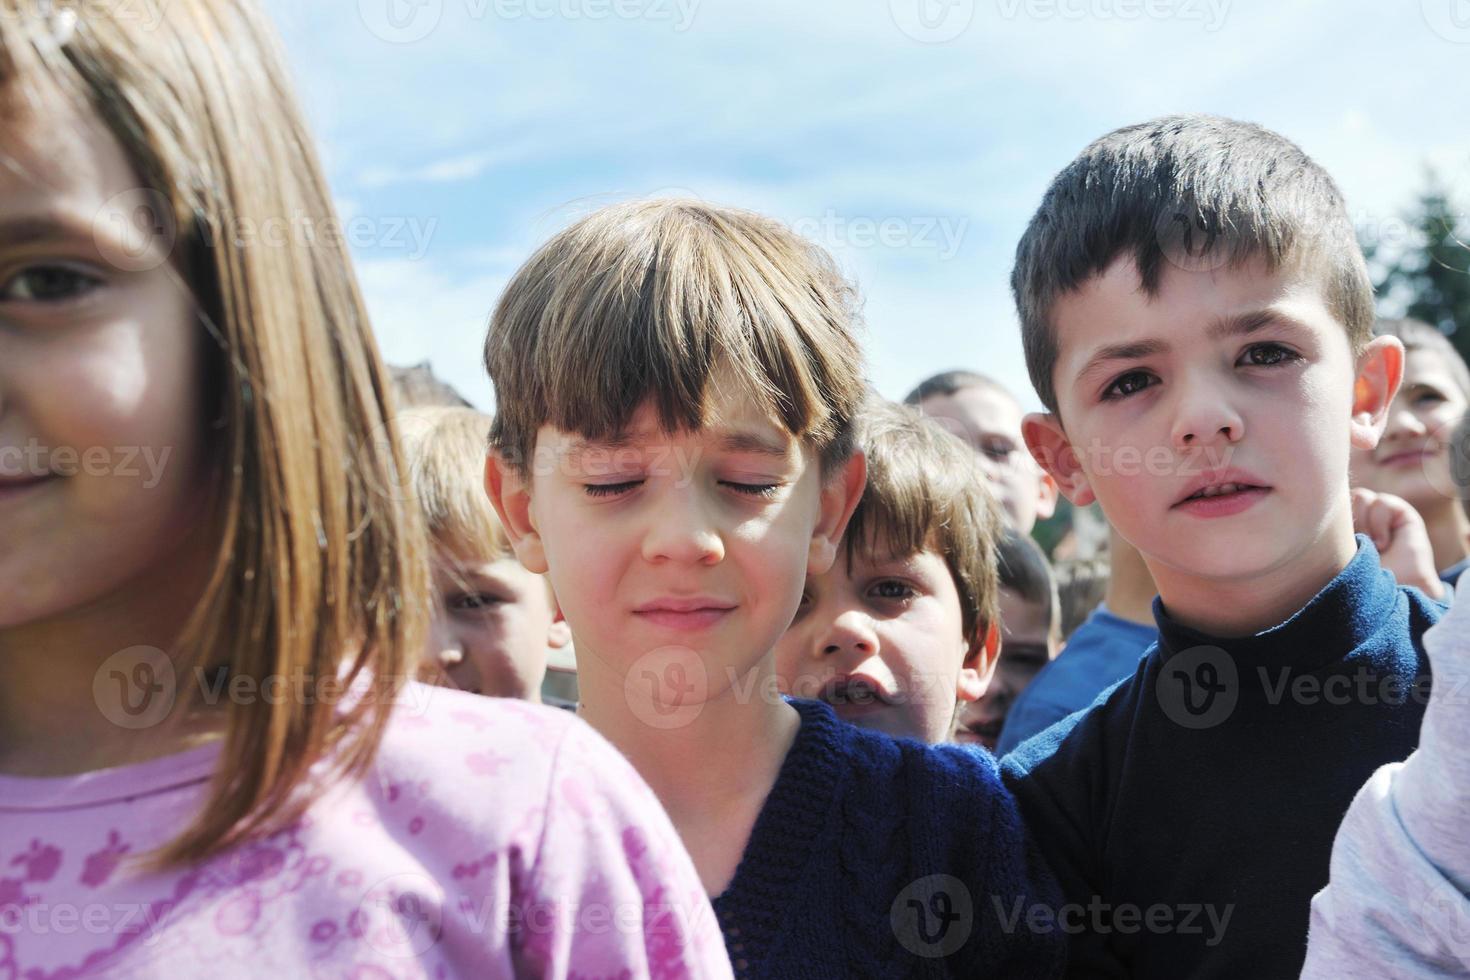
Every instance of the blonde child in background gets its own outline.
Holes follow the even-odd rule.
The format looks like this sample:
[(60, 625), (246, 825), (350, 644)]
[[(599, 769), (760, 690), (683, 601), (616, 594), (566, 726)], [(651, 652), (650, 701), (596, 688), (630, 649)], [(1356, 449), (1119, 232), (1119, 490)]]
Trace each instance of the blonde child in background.
[(550, 653), (567, 648), (571, 637), (546, 577), (528, 572), (515, 558), (484, 490), (482, 477), (491, 418), (470, 408), (413, 408), (398, 415), (414, 496), (424, 517), (431, 540), (434, 615), (422, 663), (427, 679), (439, 680), (471, 693), (539, 702)]
[(1053, 976), (1059, 968), (1060, 935), (1016, 928), (1000, 911), (1048, 900), (1051, 888), (988, 754), (953, 745), (931, 746), (846, 725), (823, 702), (783, 699), (776, 688), (775, 649), (798, 609), (805, 579), (826, 573), (841, 556), (844, 531), (864, 489), (865, 467), (852, 427), (866, 391), (851, 291), (825, 253), (768, 218), (699, 202), (660, 200), (605, 207), (551, 238), (512, 278), (491, 320), (485, 358), (498, 400), (487, 486), (517, 554), (531, 571), (549, 574), (574, 637), (583, 717), (622, 750), (655, 789), (686, 844), (716, 909), (737, 974), (744, 977)]
[(1060, 599), (1053, 571), (1040, 547), (1029, 537), (1008, 528), (1000, 535), (997, 550), (1001, 636), (1000, 654), (993, 678), (981, 697), (961, 706), (954, 732), (955, 741), (976, 743), (994, 752), (1010, 712), (1037, 677), (1057, 657), (1062, 648)]
[(826, 573), (808, 575), (795, 618), (776, 645), (776, 669), (783, 692), (827, 702), (841, 719), (869, 729), (934, 744), (949, 739), (958, 707), (983, 697), (995, 668), (999, 641), (995, 542), (1003, 527), (973, 452), (955, 437), (911, 409), (872, 396), (861, 410), (859, 444), (867, 459), (867, 485), (843, 540), (841, 556)]
[[(568, 713), (412, 684), (407, 679), (424, 643), (428, 561), (391, 421), (389, 387), (341, 240), (314, 233), (267, 245), (236, 237), (232, 223), (299, 213), (331, 228), (333, 209), (264, 16), (247, 0), (173, 0), (146, 21), (113, 4), (8, 3), (0, 34), (0, 447), (36, 450), (24, 465), (0, 471), (0, 656), (7, 678), (0, 690), (0, 976), (252, 977), (729, 976), (729, 966), (689, 859), (652, 794), (617, 752)], [(138, 454), (161, 463), (155, 475), (137, 475)], [(108, 468), (97, 457), (127, 451)]]

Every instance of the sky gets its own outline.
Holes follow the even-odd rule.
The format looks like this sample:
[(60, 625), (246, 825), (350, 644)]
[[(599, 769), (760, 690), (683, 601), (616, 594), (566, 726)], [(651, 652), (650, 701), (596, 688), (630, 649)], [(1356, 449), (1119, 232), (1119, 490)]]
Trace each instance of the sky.
[(1116, 127), (1175, 112), (1210, 112), (1258, 122), (1289, 136), (1337, 177), (1362, 236), (1391, 248), (1408, 234), (1402, 217), (1434, 165), (1462, 202), (1470, 199), (1470, 130), (1462, 125), (1470, 50), (1470, 0), (805, 0), (268, 0), (347, 228), (379, 342), (390, 364), (425, 362), (482, 409), (495, 404), (479, 358), (489, 314), (509, 275), (548, 236), (599, 205), (645, 196), (688, 196), (767, 212), (829, 248), (862, 294), (870, 377), (880, 393), (896, 400), (931, 373), (961, 366), (991, 374), (1036, 408), (1007, 281), (1015, 246), (1049, 179), (1091, 140)]

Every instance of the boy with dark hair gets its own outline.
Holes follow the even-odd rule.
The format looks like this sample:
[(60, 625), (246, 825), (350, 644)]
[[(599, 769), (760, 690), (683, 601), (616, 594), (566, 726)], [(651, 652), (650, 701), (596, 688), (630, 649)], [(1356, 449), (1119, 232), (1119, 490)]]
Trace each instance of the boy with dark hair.
[(1310, 897), (1326, 883), (1333, 832), (1356, 791), (1380, 764), (1405, 758), (1415, 747), (1429, 669), (1419, 638), (1444, 610), (1415, 589), (1397, 587), (1367, 537), (1354, 537), (1348, 453), (1375, 445), (1403, 371), (1403, 348), (1396, 338), (1372, 338), (1373, 293), (1343, 200), (1330, 177), (1294, 144), (1258, 126), (1207, 116), (1174, 116), (1112, 132), (1095, 142), (1055, 178), (1019, 244), (1013, 279), (1030, 374), (1047, 412), (1026, 419), (1025, 441), (1075, 505), (1098, 500), (1112, 525), (1142, 553), (1160, 593), (1154, 607), (1161, 640), (1131, 675), (1093, 703), (1022, 745), (1004, 761), (1004, 771), (1068, 895), (1056, 919), (1073, 936), (1069, 971), (1080, 976), (1295, 978), (1303, 963)]
[(871, 397), (861, 411), (859, 444), (867, 459), (868, 482), (844, 538), (842, 554), (824, 574), (808, 574), (797, 615), (776, 646), (776, 670), (783, 692), (827, 701), (839, 717), (861, 727), (931, 743), (949, 740), (958, 707), (986, 696), (996, 664), (1000, 633), (996, 543), (1004, 528), (974, 454), (960, 440), (909, 407)]

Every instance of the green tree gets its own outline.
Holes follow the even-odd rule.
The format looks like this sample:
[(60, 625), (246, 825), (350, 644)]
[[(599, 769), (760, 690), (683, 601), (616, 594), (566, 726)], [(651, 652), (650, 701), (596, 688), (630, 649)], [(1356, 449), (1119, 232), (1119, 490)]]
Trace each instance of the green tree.
[[(1463, 356), (1470, 360), (1470, 243), (1470, 223), (1466, 217), (1466, 198), (1470, 196), (1470, 179), (1459, 181), (1460, 186), (1449, 186), (1432, 170), (1427, 172), (1426, 185), (1406, 217), (1411, 233), (1406, 244), (1387, 255), (1388, 249), (1370, 241), (1363, 245), (1373, 271), (1378, 297), (1385, 307), (1437, 326), (1450, 337)], [(1464, 167), (1465, 176), (1470, 177), (1470, 167)]]

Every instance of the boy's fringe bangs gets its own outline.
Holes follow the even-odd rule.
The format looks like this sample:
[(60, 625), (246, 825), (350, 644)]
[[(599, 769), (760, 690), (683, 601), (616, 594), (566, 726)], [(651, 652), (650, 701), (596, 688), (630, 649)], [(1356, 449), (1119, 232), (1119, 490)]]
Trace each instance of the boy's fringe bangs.
[(650, 202), (596, 214), (548, 242), (512, 280), (495, 314), (485, 357), (498, 389), (519, 394), (498, 405), (491, 443), (510, 460), (526, 467), (541, 423), (594, 440), (608, 440), (625, 432), (641, 405), (651, 404), (663, 433), (703, 428), (714, 385), (732, 389), (721, 393), (752, 401), (796, 437), (824, 446), (839, 436), (845, 374), (855, 374), (860, 355), (847, 333), (855, 316), (853, 293), (826, 256), (812, 246), (793, 259), (819, 271), (825, 290), (800, 284), (776, 261), (792, 251), (788, 238), (771, 234), (755, 241), (765, 220), (750, 216), (737, 228), (717, 210), (695, 203)]

